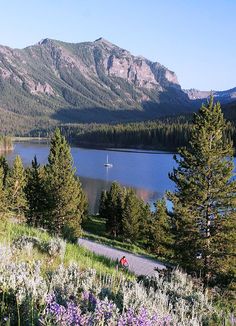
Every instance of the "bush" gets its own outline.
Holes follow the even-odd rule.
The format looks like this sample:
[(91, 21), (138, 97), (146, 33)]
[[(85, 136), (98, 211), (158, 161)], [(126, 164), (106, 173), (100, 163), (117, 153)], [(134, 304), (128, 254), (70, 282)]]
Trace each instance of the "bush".
[(48, 241), (43, 241), (36, 237), (26, 236), (23, 235), (13, 240), (12, 247), (13, 250), (26, 250), (28, 251), (34, 249), (32, 248), (36, 248), (40, 251), (47, 254), (52, 257), (55, 257), (60, 256), (62, 260), (64, 257), (65, 252), (66, 244), (64, 240), (59, 238), (53, 238)]
[[(169, 280), (162, 276), (155, 278), (155, 287), (151, 284), (144, 286), (144, 282), (129, 281), (125, 278), (117, 279), (110, 275), (102, 275), (91, 269), (81, 270), (77, 264), (71, 264), (67, 267), (62, 264), (55, 270), (45, 271), (40, 262), (20, 262), (14, 261), (14, 257), (11, 253), (12, 248), (0, 245), (0, 298), (1, 302), (0, 311), (0, 324), (6, 325), (6, 319), (10, 320), (9, 325), (19, 324), (24, 325), (32, 324), (55, 325), (63, 326), (88, 325), (94, 326), (99, 325), (127, 325), (134, 326), (171, 325), (192, 325), (196, 326), (205, 325), (230, 325), (230, 319), (235, 318), (217, 310), (213, 305), (208, 295), (200, 286), (196, 286), (192, 279), (178, 270), (173, 271)], [(47, 242), (52, 254), (61, 251), (61, 239)]]
[(53, 257), (60, 256), (62, 260), (63, 260), (65, 252), (66, 246), (66, 242), (59, 238), (54, 238), (45, 244), (45, 249), (48, 254)]
[(12, 241), (14, 242), (11, 244), (14, 246), (12, 247), (20, 250), (24, 250), (29, 244), (31, 244), (35, 246), (39, 246), (40, 244), (40, 240), (38, 238), (29, 236), (21, 236)]

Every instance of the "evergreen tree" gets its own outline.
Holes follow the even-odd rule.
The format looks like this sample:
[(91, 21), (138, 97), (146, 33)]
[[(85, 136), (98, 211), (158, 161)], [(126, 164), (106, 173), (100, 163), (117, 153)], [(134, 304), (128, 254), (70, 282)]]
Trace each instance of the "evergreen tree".
[(123, 218), (122, 222), (123, 228), (123, 234), (126, 239), (131, 239), (129, 240), (134, 241), (138, 239), (140, 235), (140, 222), (142, 217), (141, 202), (140, 200), (135, 193), (133, 189), (129, 189), (126, 194), (123, 212)]
[(99, 216), (102, 218), (106, 219), (107, 217), (107, 208), (108, 204), (107, 199), (107, 191), (102, 191), (99, 203)]
[(82, 190), (81, 184), (79, 180), (75, 175), (75, 170), (73, 167), (73, 160), (70, 152), (70, 148), (65, 139), (61, 134), (59, 129), (57, 128), (51, 140), (51, 145), (48, 159), (48, 163), (45, 169), (46, 170), (48, 197), (48, 226), (51, 231), (61, 234), (64, 228), (70, 226), (75, 228), (78, 236), (81, 230), (80, 226), (82, 218), (85, 213), (87, 207), (87, 203), (85, 195)]
[(194, 118), (192, 131), (188, 148), (181, 148), (179, 151), (179, 157), (174, 156), (178, 166), (169, 177), (175, 182), (176, 187), (176, 191), (169, 196), (173, 203), (176, 232), (175, 233), (175, 242), (176, 254), (182, 264), (188, 269), (201, 271), (204, 276), (205, 283), (214, 278), (218, 274), (235, 273), (235, 260), (232, 249), (235, 245), (235, 240), (232, 236), (235, 232), (235, 200), (236, 182), (232, 179), (234, 167), (232, 157), (233, 154), (232, 143), (224, 137), (226, 125), (219, 103), (213, 105), (213, 98), (211, 98), (208, 104), (202, 106), (199, 112)]
[(7, 210), (7, 196), (6, 191), (4, 185), (4, 171), (3, 167), (0, 166), (0, 214), (5, 213)]
[(4, 156), (0, 156), (0, 167), (4, 168), (3, 169), (3, 185), (6, 186), (6, 182), (8, 171), (9, 173), (9, 168), (6, 158)]
[(106, 194), (106, 196), (102, 195), (103, 197), (100, 205), (100, 209), (102, 213), (102, 214), (106, 219), (106, 227), (107, 231), (115, 237), (116, 237), (122, 234), (122, 213), (124, 201), (125, 189), (120, 186), (117, 182), (113, 182), (110, 189)]
[(45, 218), (46, 213), (47, 209), (47, 197), (45, 181), (45, 177), (44, 170), (40, 168), (40, 165), (38, 164), (36, 156), (35, 156), (30, 169), (27, 170), (27, 181), (25, 189), (26, 196), (28, 201), (29, 210), (27, 216), (27, 222), (31, 225), (36, 227), (40, 226), (44, 227), (46, 223)]
[(144, 243), (146, 247), (150, 247), (150, 242), (152, 241), (151, 236), (151, 230), (153, 222), (153, 215), (150, 209), (150, 205), (145, 203), (144, 201), (140, 199), (140, 219), (139, 217), (140, 223), (140, 232), (139, 230), (140, 236), (140, 240), (141, 238), (143, 245)]
[(19, 217), (23, 217), (25, 214), (27, 210), (27, 201), (25, 193), (26, 177), (25, 172), (21, 158), (17, 155), (14, 161), (13, 167), (12, 168), (7, 179), (8, 204), (11, 212), (16, 214)]
[(172, 243), (173, 245), (172, 227), (171, 220), (166, 208), (166, 204), (164, 199), (162, 199), (157, 201), (156, 205), (156, 209), (155, 211), (152, 215), (152, 217), (150, 225), (150, 245), (152, 252), (153, 252), (159, 256), (171, 257), (172, 255)]

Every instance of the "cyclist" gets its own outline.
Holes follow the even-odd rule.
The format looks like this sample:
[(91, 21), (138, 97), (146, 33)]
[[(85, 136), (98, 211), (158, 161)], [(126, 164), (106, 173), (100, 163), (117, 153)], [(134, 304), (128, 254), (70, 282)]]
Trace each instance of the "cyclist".
[(129, 265), (128, 262), (128, 261), (124, 255), (120, 260), (119, 263), (121, 267), (127, 269)]

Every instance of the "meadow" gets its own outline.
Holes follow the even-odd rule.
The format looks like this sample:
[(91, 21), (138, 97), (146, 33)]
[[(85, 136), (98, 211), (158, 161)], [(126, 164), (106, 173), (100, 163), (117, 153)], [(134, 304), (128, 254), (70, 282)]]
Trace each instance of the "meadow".
[(200, 283), (177, 269), (168, 275), (160, 275), (153, 279), (144, 277), (136, 279), (134, 275), (115, 270), (115, 263), (103, 257), (95, 255), (75, 244), (68, 243), (57, 237), (51, 236), (45, 231), (1, 219), (0, 228), (0, 325), (95, 325), (99, 326), (112, 325), (129, 325), (133, 326), (142, 325), (223, 325), (234, 325), (234, 316), (219, 309), (212, 301), (211, 294), (204, 290)]

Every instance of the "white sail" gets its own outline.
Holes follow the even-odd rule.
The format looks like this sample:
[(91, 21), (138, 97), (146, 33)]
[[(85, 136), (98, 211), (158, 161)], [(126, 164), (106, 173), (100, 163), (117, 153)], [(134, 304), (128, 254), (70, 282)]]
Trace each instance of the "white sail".
[(107, 160), (105, 164), (104, 165), (104, 166), (109, 168), (113, 166), (113, 164), (109, 163), (108, 158), (108, 154), (107, 156)]

